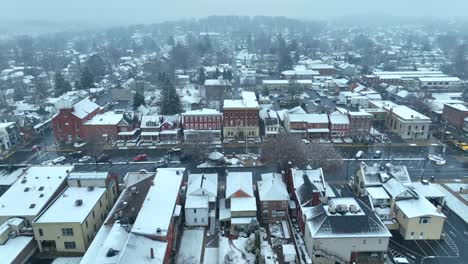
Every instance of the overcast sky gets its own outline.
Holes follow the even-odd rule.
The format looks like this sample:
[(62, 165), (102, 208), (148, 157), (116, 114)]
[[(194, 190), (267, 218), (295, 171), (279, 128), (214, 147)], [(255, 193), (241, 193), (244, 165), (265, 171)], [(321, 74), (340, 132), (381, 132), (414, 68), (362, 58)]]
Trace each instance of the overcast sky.
[(125, 24), (158, 22), (171, 19), (201, 17), (212, 15), (260, 15), (285, 16), (297, 18), (324, 18), (344, 16), (357, 14), (361, 15), (374, 13), (407, 16), (434, 16), (439, 17), (468, 16), (468, 0), (8, 0), (3, 0), (0, 4), (0, 17), (10, 20), (36, 20), (63, 21), (67, 20), (78, 21), (84, 21), (94, 23), (117, 23)]

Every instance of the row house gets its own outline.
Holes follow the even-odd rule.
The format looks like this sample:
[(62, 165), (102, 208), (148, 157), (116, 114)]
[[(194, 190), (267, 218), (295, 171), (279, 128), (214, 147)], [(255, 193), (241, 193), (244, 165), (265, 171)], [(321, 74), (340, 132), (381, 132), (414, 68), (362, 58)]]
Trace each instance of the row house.
[(232, 235), (236, 235), (240, 232), (245, 231), (252, 222), (257, 220), (257, 209), (256, 198), (254, 194), (254, 189), (251, 172), (229, 172), (226, 179), (225, 199), (221, 201), (220, 208), (220, 221), (230, 221), (230, 232)]
[(261, 126), (262, 133), (265, 137), (266, 138), (273, 138), (280, 134), (282, 126), (281, 126), (277, 111), (269, 109), (263, 109), (258, 113), (260, 114)]
[(86, 140), (93, 142), (112, 143), (116, 141), (124, 135), (130, 135), (128, 136), (136, 135), (138, 131), (138, 116), (132, 113), (126, 113), (109, 111), (95, 116), (91, 119), (84, 123), (84, 127)]
[(215, 231), (216, 221), (216, 208), (218, 188), (218, 177), (217, 173), (211, 173), (209, 174), (189, 174), (188, 179), (187, 193), (185, 203), (185, 222), (186, 226), (210, 226), (210, 231)]
[(71, 143), (78, 142), (86, 138), (86, 132), (84, 126), (84, 124), (95, 116), (101, 111), (100, 106), (93, 102), (89, 98), (85, 98), (77, 102), (77, 100), (72, 98), (63, 98), (57, 102), (56, 107), (59, 111), (52, 119), (52, 127), (56, 143), (63, 142)]
[(184, 131), (184, 140), (188, 142), (198, 142), (200, 141), (208, 143), (221, 142), (221, 134), (223, 122), (223, 114), (217, 110), (204, 108), (204, 109), (189, 111), (182, 114), (182, 123)]
[(304, 138), (315, 139), (328, 139), (330, 131), (329, 126), (329, 120), (327, 114), (287, 114), (285, 118), (285, 127), (287, 132), (300, 135)]
[(125, 188), (102, 226), (81, 261), (82, 264), (101, 263), (143, 263), (147, 262), (165, 264), (172, 263), (171, 257), (179, 246), (177, 244), (180, 240), (182, 219), (181, 215), (182, 201), (181, 191), (184, 168), (163, 168), (154, 173), (143, 171), (127, 174), (124, 179)]
[(0, 152), (6, 152), (20, 143), (23, 142), (22, 139), (18, 125), (14, 122), (7, 122), (5, 123), (0, 123)]
[(229, 80), (219, 79), (206, 79), (204, 85), (204, 95), (207, 100), (215, 100), (219, 101), (224, 100), (224, 99), (229, 93), (231, 89), (231, 84)]
[(347, 137), (349, 136), (350, 126), (350, 122), (348, 116), (344, 114), (338, 113), (333, 113), (329, 115), (330, 127), (330, 136), (333, 140), (333, 138), (338, 138)]
[(468, 117), (468, 107), (463, 104), (445, 104), (443, 110), (442, 116), (445, 121), (450, 125), (456, 128), (457, 129), (462, 130), (464, 126), (464, 119)]
[(267, 173), (261, 175), (262, 180), (257, 182), (258, 197), (259, 205), (261, 216), (263, 222), (274, 222), (288, 219), (289, 194), (286, 187), (286, 184), (283, 182), (282, 175), (277, 173)]
[(350, 111), (343, 108), (337, 108), (337, 111), (348, 116), (349, 122), (349, 137), (356, 139), (361, 140), (368, 138), (370, 134), (370, 130), (373, 118), (373, 114), (363, 111)]
[(180, 126), (180, 115), (143, 115), (140, 128), (141, 130), (141, 141), (144, 142), (153, 143), (163, 141), (167, 142), (170, 141), (174, 142), (178, 142)]
[(223, 109), (224, 120), (223, 133), (224, 139), (253, 139), (259, 137), (259, 110), (260, 110), (255, 93), (243, 91), (242, 94), (242, 99), (236, 100), (224, 100)]
[(309, 69), (318, 72), (320, 76), (332, 76), (336, 74), (336, 70), (334, 66), (333, 65), (325, 64), (312, 64), (307, 66), (308, 68)]

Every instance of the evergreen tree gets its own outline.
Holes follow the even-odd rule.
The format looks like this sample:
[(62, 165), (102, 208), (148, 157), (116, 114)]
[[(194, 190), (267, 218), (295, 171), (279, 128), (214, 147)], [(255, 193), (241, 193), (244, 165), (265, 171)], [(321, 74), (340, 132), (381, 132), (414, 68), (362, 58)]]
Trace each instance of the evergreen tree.
[(146, 106), (145, 100), (144, 96), (141, 91), (136, 91), (133, 98), (133, 105), (134, 109), (136, 109), (140, 106), (142, 105)]
[(82, 70), (80, 78), (80, 82), (82, 89), (87, 89), (96, 87), (95, 86), (94, 81), (94, 77), (88, 67), (86, 67)]
[(56, 72), (54, 78), (54, 82), (55, 86), (54, 87), (55, 91), (54, 95), (57, 97), (60, 96), (65, 93), (72, 90), (71, 84), (65, 80), (65, 79), (61, 73), (60, 72)]
[(220, 72), (218, 68), (217, 67), (215, 73), (214, 78), (217, 79), (218, 79), (219, 75), (220, 77)]
[(175, 87), (167, 78), (164, 82), (162, 89), (161, 95), (159, 99), (158, 104), (161, 116), (162, 115), (171, 115), (178, 114), (182, 112), (182, 108), (180, 98), (177, 92)]
[(199, 70), (198, 75), (198, 82), (201, 86), (202, 85), (204, 84), (206, 79), (205, 72), (203, 67), (202, 66)]
[(19, 87), (15, 87), (14, 89), (13, 96), (13, 100), (16, 101), (20, 101), (24, 100), (24, 93), (23, 89), (22, 89)]
[(90, 57), (89, 58), (86, 62), (86, 66), (93, 76), (93, 78), (99, 80), (105, 75), (106, 71), (106, 64), (101, 56), (95, 54)]

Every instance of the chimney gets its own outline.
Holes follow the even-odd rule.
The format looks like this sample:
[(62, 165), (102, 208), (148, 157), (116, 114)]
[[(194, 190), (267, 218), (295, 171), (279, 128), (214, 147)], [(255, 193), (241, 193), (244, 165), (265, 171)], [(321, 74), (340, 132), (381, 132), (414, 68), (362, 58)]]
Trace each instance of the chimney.
[(154, 259), (154, 249), (152, 248), (150, 248), (150, 255), (151, 259)]
[(321, 204), (320, 197), (320, 193), (317, 191), (313, 191), (312, 196), (311, 204), (312, 206), (316, 206)]
[(439, 205), (437, 205), (437, 212), (440, 213), (442, 212), (442, 207)]

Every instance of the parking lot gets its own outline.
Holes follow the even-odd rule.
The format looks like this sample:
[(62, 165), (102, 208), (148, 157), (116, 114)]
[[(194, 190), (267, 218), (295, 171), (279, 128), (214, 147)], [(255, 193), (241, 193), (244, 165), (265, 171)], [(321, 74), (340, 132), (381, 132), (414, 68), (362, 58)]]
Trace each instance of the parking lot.
[(468, 231), (466, 225), (460, 218), (448, 210), (444, 210), (444, 213), (447, 217), (443, 230), (444, 238), (440, 240), (404, 240), (398, 232), (392, 232), (393, 237), (391, 238), (389, 246), (389, 253), (390, 257), (405, 257), (412, 263), (466, 263), (466, 259), (468, 251), (468, 245), (467, 241), (468, 237)]

